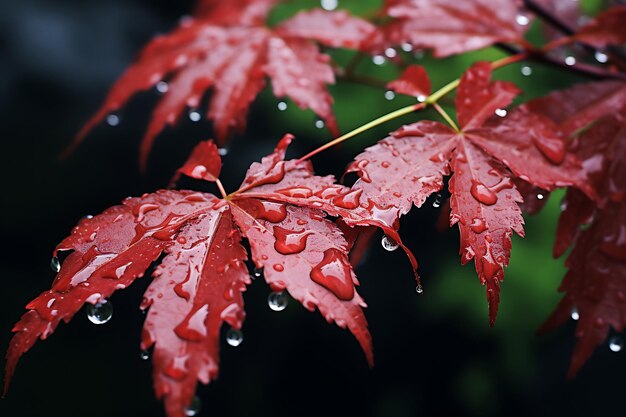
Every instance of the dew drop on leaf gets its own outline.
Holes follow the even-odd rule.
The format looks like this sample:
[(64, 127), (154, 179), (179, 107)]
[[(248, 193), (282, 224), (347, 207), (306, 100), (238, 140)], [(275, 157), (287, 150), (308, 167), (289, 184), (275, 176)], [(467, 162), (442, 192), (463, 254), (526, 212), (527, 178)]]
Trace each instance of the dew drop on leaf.
[(608, 62), (608, 55), (600, 51), (596, 51), (594, 55), (596, 61), (600, 63), (604, 63)]
[(539, 200), (543, 200), (545, 197), (542, 193), (538, 193), (536, 196), (537, 199)]
[(169, 87), (168, 83), (164, 81), (159, 81), (155, 86), (156, 91), (160, 94), (164, 94), (168, 91)]
[(285, 101), (281, 101), (277, 103), (277, 109), (280, 111), (286, 111), (288, 107), (288, 105)]
[(435, 197), (435, 199), (432, 204), (433, 207), (435, 208), (439, 208), (441, 205), (441, 201), (442, 197), (441, 194), (437, 194)]
[(526, 26), (530, 23), (530, 19), (524, 14), (521, 13), (516, 16), (516, 21), (518, 25), (522, 26)]
[(148, 360), (150, 357), (150, 355), (148, 351), (146, 350), (144, 350), (140, 352), (140, 358), (143, 360)]
[(55, 256), (51, 258), (50, 266), (52, 270), (56, 273), (57, 273), (60, 271), (61, 267), (60, 261), (59, 261), (58, 257)]
[(379, 66), (385, 64), (386, 60), (384, 56), (379, 55), (375, 55), (372, 59), (372, 61), (374, 64)]
[(413, 49), (413, 45), (410, 43), (404, 43), (401, 45), (401, 49), (405, 52), (411, 52)]
[(418, 102), (422, 103), (422, 102), (426, 101), (427, 97), (424, 95), (418, 95), (416, 98)]
[(397, 55), (397, 51), (393, 48), (390, 47), (385, 50), (385, 56), (388, 58), (395, 58)]
[(421, 294), (423, 294), (423, 288), (421, 284), (418, 284), (416, 287), (416, 293)]
[(192, 111), (190, 111), (188, 116), (191, 121), (194, 122), (198, 122), (200, 121), (202, 117), (200, 113), (198, 111), (194, 110)]
[(495, 110), (495, 114), (500, 117), (506, 117), (506, 116), (508, 113), (506, 109), (499, 108)]
[(522, 66), (520, 71), (523, 76), (530, 76), (532, 73), (533, 72), (532, 67), (528, 66)]
[(338, 0), (320, 0), (320, 5), (324, 10), (331, 11), (337, 9), (338, 5)]
[(262, 268), (259, 268), (255, 267), (253, 271), (253, 276), (254, 278), (258, 278), (262, 276)]
[(382, 237), (381, 243), (382, 247), (389, 252), (397, 250), (399, 246), (395, 241), (386, 235)]
[(278, 292), (274, 292), (270, 293), (267, 299), (268, 305), (271, 310), (279, 312), (284, 310), (287, 307), (288, 301), (287, 295), (282, 291)]
[(386, 90), (384, 94), (385, 99), (389, 100), (390, 101), (394, 99), (395, 97), (395, 93), (393, 91), (389, 90)]
[(111, 302), (105, 299), (95, 304), (88, 305), (87, 310), (87, 316), (89, 320), (93, 323), (98, 325), (107, 323), (112, 318), (113, 314), (113, 306)]
[(114, 127), (119, 125), (120, 121), (120, 119), (118, 115), (114, 114), (109, 114), (106, 118), (106, 122), (109, 126)]
[(235, 347), (239, 346), (243, 341), (244, 337), (242, 331), (235, 329), (232, 329), (232, 328), (227, 331), (226, 336), (226, 340), (229, 345)]
[(623, 348), (624, 343), (622, 338), (619, 336), (613, 336), (609, 339), (608, 343), (609, 349), (613, 352), (620, 352)]
[(575, 65), (576, 63), (577, 62), (575, 57), (570, 55), (571, 56), (567, 56), (564, 61), (566, 65), (571, 66)]
[(573, 306), (575, 307), (572, 307), (570, 315), (571, 319), (575, 321), (579, 320), (580, 316), (577, 307)]
[(198, 415), (201, 409), (201, 400), (196, 396), (195, 395), (188, 407), (185, 408), (185, 415), (190, 417)]

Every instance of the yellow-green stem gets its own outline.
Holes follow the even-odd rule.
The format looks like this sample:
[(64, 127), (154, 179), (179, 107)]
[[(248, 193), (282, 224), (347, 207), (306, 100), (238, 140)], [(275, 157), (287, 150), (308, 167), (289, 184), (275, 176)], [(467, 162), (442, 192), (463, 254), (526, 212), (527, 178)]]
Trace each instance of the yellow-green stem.
[(216, 179), (216, 184), (221, 194), (224, 199), (228, 199), (228, 197), (223, 185), (219, 179)]
[(437, 103), (432, 103), (433, 106), (437, 111), (453, 129), (458, 132), (460, 131), (457, 125), (447, 112)]

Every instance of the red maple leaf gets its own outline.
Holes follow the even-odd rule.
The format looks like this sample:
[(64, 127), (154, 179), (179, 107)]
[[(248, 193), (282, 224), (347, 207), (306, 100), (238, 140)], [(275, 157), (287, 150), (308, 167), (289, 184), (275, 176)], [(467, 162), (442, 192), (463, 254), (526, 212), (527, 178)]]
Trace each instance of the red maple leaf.
[[(366, 306), (356, 289), (358, 283), (348, 259), (349, 244), (336, 224), (325, 218), (325, 212), (309, 204), (289, 204), (272, 198), (276, 195), (297, 196), (308, 186), (338, 192), (350, 192), (348, 188), (334, 184), (334, 177), (314, 177), (310, 162), (284, 161), (285, 150), (292, 138), (289, 134), (280, 143), (273, 154), (252, 165), (239, 192), (222, 199), (211, 194), (189, 191), (163, 190), (137, 198), (130, 198), (92, 218), (83, 219), (54, 252), (69, 251), (51, 288), (27, 305), (28, 311), (15, 326), (7, 357), (5, 393), (19, 358), (39, 339), (47, 338), (62, 320), (68, 322), (87, 302), (98, 306), (115, 291), (125, 288), (142, 275), (151, 264), (165, 253), (144, 296), (142, 308), (149, 308), (143, 329), (141, 349), (153, 348), (154, 382), (157, 397), (163, 398), (169, 417), (182, 417), (195, 392), (197, 381), (207, 383), (217, 377), (221, 325), (225, 322), (234, 329), (241, 329), (245, 317), (242, 294), (251, 280), (245, 262), (248, 256), (241, 242), (242, 236), (248, 239), (254, 264), (263, 269), (265, 278), (274, 291), (286, 291), (312, 312), (316, 307), (327, 321), (349, 329), (357, 338), (371, 366), (373, 361), (370, 335), (362, 308)], [(181, 172), (194, 178), (216, 181), (221, 165), (216, 147), (211, 141), (199, 145)]]
[(408, 43), (418, 48), (433, 49), (435, 57), (443, 57), (483, 48), (502, 42), (525, 44), (523, 36), (529, 25), (531, 16), (523, 10), (521, 1), (513, 0), (467, 0), (463, 1), (451, 0), (386, 0), (385, 13), (394, 19), (382, 28), (387, 44), (394, 45)]
[[(359, 193), (362, 206), (369, 210), (369, 216), (391, 226), (414, 205), (419, 208), (430, 195), (442, 189), (445, 176), (453, 174), (449, 182), (451, 214), (449, 222), (453, 225), (458, 223), (461, 235), (461, 252), (463, 265), (473, 259), (481, 282), (486, 285), (490, 311), (490, 324), (495, 322), (499, 298), (499, 289), (510, 254), (512, 231), (523, 236), (523, 220), (518, 205), (522, 200), (513, 179), (520, 179), (547, 190), (573, 184), (589, 193), (593, 193), (580, 169), (576, 157), (566, 152), (566, 144), (553, 122), (522, 107), (511, 111), (507, 116), (505, 109), (519, 92), (513, 84), (504, 82), (491, 82), (491, 65), (487, 63), (476, 63), (461, 78), (456, 100), (457, 114), (461, 129), (457, 130), (436, 122), (422, 121), (401, 128), (357, 157), (348, 170), (357, 172), (361, 177), (352, 187), (353, 193)], [(344, 221), (350, 222), (350, 216), (345, 216)]]
[(213, 91), (208, 104), (207, 116), (213, 123), (213, 129), (218, 143), (223, 144), (232, 134), (245, 130), (248, 107), (265, 85), (267, 76), (271, 79), (273, 92), (276, 97), (290, 97), (300, 108), (313, 110), (335, 135), (339, 130), (331, 107), (333, 101), (326, 84), (334, 84), (335, 78), (329, 56), (321, 52), (315, 41), (323, 45), (364, 50), (379, 34), (375, 26), (344, 11), (326, 11), (319, 9), (301, 12), (273, 28), (265, 27), (265, 17), (277, 0), (240, 0), (232, 2), (203, 1), (198, 5), (196, 17), (184, 19), (177, 29), (166, 35), (155, 38), (143, 50), (137, 59), (113, 86), (99, 111), (90, 119), (78, 134), (76, 143), (82, 140), (89, 131), (109, 114), (121, 108), (137, 92), (151, 88), (163, 79), (168, 81), (168, 89), (157, 105), (141, 145), (140, 160), (144, 169), (154, 139), (168, 125), (176, 124), (186, 108), (196, 108), (208, 90)]
[(578, 191), (570, 189), (564, 198), (554, 248), (555, 257), (561, 256), (572, 244), (573, 249), (566, 261), (568, 271), (559, 289), (566, 294), (541, 330), (548, 331), (564, 323), (572, 317), (578, 319), (576, 330), (577, 341), (568, 375), (572, 378), (588, 359), (598, 345), (604, 342), (612, 328), (621, 333), (626, 323), (626, 202), (626, 172), (622, 161), (626, 154), (626, 82), (597, 82), (579, 85), (527, 103), (530, 109), (550, 116), (567, 135), (574, 138), (573, 148), (579, 157), (591, 183), (598, 191), (599, 197), (594, 202)]
[(626, 20), (626, 6), (616, 6), (605, 11), (594, 18), (591, 22), (580, 28), (574, 36), (576, 40), (592, 46), (596, 48), (603, 48), (609, 45), (621, 45), (626, 43), (626, 25), (623, 24)]

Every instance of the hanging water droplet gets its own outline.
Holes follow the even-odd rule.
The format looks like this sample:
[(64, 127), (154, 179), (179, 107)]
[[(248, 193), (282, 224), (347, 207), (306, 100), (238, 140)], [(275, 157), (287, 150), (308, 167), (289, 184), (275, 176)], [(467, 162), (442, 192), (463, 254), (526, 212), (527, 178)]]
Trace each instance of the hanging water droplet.
[(573, 307), (572, 307), (570, 315), (571, 319), (575, 321), (579, 320), (580, 316), (580, 315), (576, 306), (575, 306)]
[(376, 65), (380, 66), (384, 64), (385, 64), (386, 60), (384, 56), (379, 55), (375, 55), (372, 59), (372, 62)]
[(441, 194), (438, 193), (435, 197), (435, 199), (432, 204), (433, 207), (435, 208), (439, 208), (441, 205), (441, 201), (442, 197)]
[(594, 55), (595, 59), (600, 63), (604, 63), (608, 62), (608, 55), (600, 51), (596, 51)]
[(318, 119), (315, 120), (314, 125), (316, 128), (321, 129), (325, 127), (325, 122), (323, 120), (318, 118)]
[(274, 292), (270, 293), (267, 299), (268, 305), (272, 310), (278, 312), (282, 311), (286, 308), (288, 304), (288, 300), (287, 296), (285, 292), (281, 291), (282, 292)]
[(499, 108), (495, 110), (495, 114), (500, 117), (506, 117), (506, 116), (508, 113), (506, 109)]
[(385, 50), (385, 56), (388, 58), (395, 58), (397, 55), (397, 51), (393, 48), (390, 47)]
[(195, 110), (191, 110), (193, 111), (190, 111), (188, 116), (191, 121), (194, 122), (198, 122), (200, 121), (202, 117), (200, 113), (197, 111)]
[(563, 198), (560, 203), (560, 210), (563, 211), (567, 210), (568, 204), (567, 199), (565, 198)]
[(287, 110), (288, 106), (288, 105), (285, 101), (281, 101), (277, 103), (277, 107), (279, 111), (283, 111)]
[(235, 347), (239, 346), (243, 341), (244, 337), (243, 338), (243, 333), (239, 330), (231, 328), (227, 331), (226, 336), (226, 340), (229, 345)]
[(386, 90), (384, 94), (385, 99), (389, 100), (390, 101), (394, 99), (395, 97), (395, 93), (393, 91), (389, 90)]
[(564, 61), (566, 65), (571, 66), (575, 65), (577, 61), (575, 57), (570, 55), (571, 56), (567, 56)]
[(150, 358), (150, 354), (149, 351), (145, 350), (144, 350), (140, 352), (140, 358), (143, 360), (148, 360)]
[(55, 256), (51, 258), (50, 266), (52, 270), (56, 273), (57, 273), (60, 271), (61, 267), (60, 261), (59, 261), (58, 257)]
[(416, 98), (418, 102), (422, 103), (422, 102), (426, 101), (427, 97), (424, 95), (418, 95)]
[(195, 395), (188, 407), (185, 408), (185, 415), (191, 417), (198, 415), (201, 409), (201, 400), (196, 396)]
[(320, 0), (320, 4), (323, 9), (328, 11), (332, 11), (338, 8), (338, 0)]
[(87, 310), (87, 316), (90, 321), (95, 324), (104, 324), (108, 322), (112, 318), (113, 312), (113, 306), (111, 302), (105, 299), (97, 303), (88, 305)]
[(169, 87), (168, 83), (164, 81), (159, 81), (155, 86), (156, 91), (160, 94), (164, 94), (168, 91)]
[(106, 122), (109, 126), (114, 127), (119, 125), (120, 121), (120, 119), (118, 115), (111, 113), (113, 114), (109, 114), (106, 118)]
[(525, 15), (521, 13), (516, 16), (516, 22), (521, 26), (526, 26), (530, 23), (530, 19)]
[(253, 271), (253, 276), (256, 278), (258, 278), (262, 276), (262, 268), (257, 268), (255, 267)]
[(221, 156), (226, 156), (229, 152), (228, 148), (224, 147), (220, 147), (219, 149), (218, 147), (218, 154)]
[(386, 235), (384, 235), (381, 241), (381, 244), (384, 249), (391, 252), (397, 250), (399, 246), (397, 242)]
[(409, 43), (404, 43), (401, 45), (401, 49), (405, 52), (411, 52), (413, 49), (413, 45)]
[(421, 294), (423, 293), (423, 288), (421, 284), (418, 284), (416, 287), (416, 293)]
[(536, 196), (537, 200), (542, 200), (546, 197), (541, 193), (538, 193)]
[(613, 352), (620, 352), (623, 348), (624, 343), (622, 338), (619, 336), (613, 336), (609, 339), (608, 343), (609, 349)]
[(521, 74), (524, 76), (529, 76), (531, 75), (533, 71), (531, 67), (529, 66), (522, 66), (520, 70)]

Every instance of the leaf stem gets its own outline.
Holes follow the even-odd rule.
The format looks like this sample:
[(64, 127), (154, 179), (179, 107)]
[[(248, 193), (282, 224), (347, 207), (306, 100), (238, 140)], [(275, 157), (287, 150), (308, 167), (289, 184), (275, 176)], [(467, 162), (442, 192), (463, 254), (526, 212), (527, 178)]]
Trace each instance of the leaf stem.
[(227, 200), (229, 199), (225, 190), (222, 183), (221, 182), (218, 177), (218, 179), (216, 179), (216, 184), (223, 198)]
[(426, 107), (425, 103), (419, 103), (405, 107), (384, 115), (341, 136), (325, 144), (310, 152), (303, 157), (299, 158), (297, 162), (301, 162), (329, 148), (353, 137), (359, 134), (393, 119), (422, 109)]
[(447, 112), (437, 103), (436, 102), (431, 105), (436, 109), (436, 110), (445, 120), (456, 132), (460, 131), (457, 125)]

